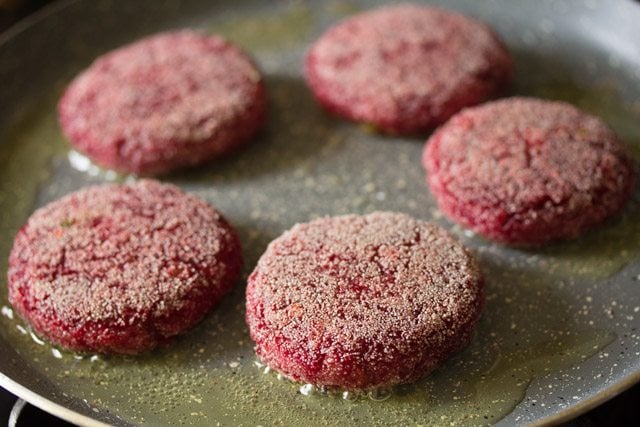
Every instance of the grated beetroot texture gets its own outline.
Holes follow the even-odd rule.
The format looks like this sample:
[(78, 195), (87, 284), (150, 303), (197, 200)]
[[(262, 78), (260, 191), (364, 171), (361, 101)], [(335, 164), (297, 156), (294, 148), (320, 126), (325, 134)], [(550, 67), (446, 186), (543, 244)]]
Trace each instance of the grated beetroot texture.
[(262, 126), (265, 120), (266, 98), (262, 77), (256, 67), (242, 50), (218, 36), (210, 36), (185, 30), (154, 35), (115, 50), (100, 57), (86, 70), (76, 77), (66, 90), (58, 105), (58, 116), (63, 131), (74, 147), (98, 164), (121, 172), (148, 175), (162, 174), (179, 168), (196, 165), (221, 155), (247, 142)]
[(305, 73), (308, 84), (320, 103), (330, 111), (355, 121), (372, 124), (382, 131), (394, 134), (408, 134), (426, 131), (443, 122), (463, 107), (479, 103), (495, 95), (510, 81), (513, 67), (510, 55), (494, 33), (483, 23), (455, 12), (428, 6), (402, 4), (383, 7), (351, 17), (326, 31), (308, 51), (305, 61)]
[(539, 245), (557, 240), (574, 238), (618, 213), (630, 197), (636, 181), (635, 164), (612, 130), (601, 120), (566, 103), (527, 98), (510, 98), (463, 110), (434, 133), (425, 146), (423, 164), (427, 171), (427, 181), (442, 211), (452, 219), (488, 238), (503, 243), (526, 246)]
[(239, 240), (234, 230), (218, 212), (203, 201), (173, 186), (143, 179), (136, 184), (93, 186), (68, 195), (37, 210), (17, 234), (9, 260), (9, 300), (20, 315), (41, 335), (56, 344), (73, 350), (89, 352), (134, 354), (149, 350), (186, 331), (198, 323), (232, 286), (239, 276), (242, 261)]
[(352, 215), (324, 218), (295, 226), (270, 244), (250, 276), (246, 293), (246, 319), (260, 359), (272, 368), (297, 381), (349, 390), (364, 390), (410, 382), (425, 376), (440, 363), (469, 342), (483, 304), (483, 280), (477, 264), (466, 249), (441, 228), (400, 213), (377, 212), (366, 216)]

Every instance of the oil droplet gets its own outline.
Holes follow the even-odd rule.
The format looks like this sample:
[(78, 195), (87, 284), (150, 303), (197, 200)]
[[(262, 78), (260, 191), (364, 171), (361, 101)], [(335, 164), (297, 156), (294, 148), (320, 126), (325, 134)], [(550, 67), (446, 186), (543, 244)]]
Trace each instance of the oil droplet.
[(113, 182), (118, 181), (124, 181), (133, 175), (122, 175), (112, 170), (106, 169), (96, 165), (86, 156), (74, 150), (70, 150), (67, 154), (67, 158), (71, 167), (78, 171), (87, 173), (90, 177), (99, 177), (107, 181)]
[(343, 391), (341, 397), (342, 395), (342, 399), (348, 401), (357, 401), (358, 399), (358, 394), (350, 391)]
[(384, 401), (390, 398), (393, 394), (392, 390), (386, 389), (375, 389), (370, 391), (369, 391), (367, 395), (371, 400), (381, 402), (379, 401)]
[(299, 390), (301, 394), (305, 396), (309, 396), (313, 394), (315, 391), (315, 386), (311, 384), (305, 384), (301, 386), (300, 386)]
[(87, 172), (93, 167), (91, 160), (87, 157), (81, 154), (74, 150), (70, 150), (67, 156), (69, 163), (71, 167), (79, 171), (83, 172)]
[(29, 330), (29, 333), (32, 340), (39, 345), (44, 345), (45, 343), (45, 341), (44, 341), (37, 336), (33, 331)]
[(11, 320), (14, 318), (14, 314), (12, 309), (11, 308), (6, 306), (2, 306), (1, 311), (2, 315), (3, 315), (9, 319)]

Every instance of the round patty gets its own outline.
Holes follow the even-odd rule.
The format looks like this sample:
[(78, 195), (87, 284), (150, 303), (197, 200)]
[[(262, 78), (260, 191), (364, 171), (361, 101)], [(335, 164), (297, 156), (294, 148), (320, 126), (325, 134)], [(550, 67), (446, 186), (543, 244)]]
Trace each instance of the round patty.
[(630, 197), (635, 183), (635, 165), (613, 131), (599, 119), (565, 103), (526, 98), (511, 98), (464, 110), (452, 118), (428, 140), (423, 157), (429, 185), (442, 211), (452, 219), (495, 241), (517, 245), (537, 245), (556, 240), (573, 238), (619, 212)]
[(9, 262), (9, 300), (19, 313), (38, 333), (58, 345), (77, 351), (134, 354), (151, 349), (194, 326), (231, 287), (239, 276), (241, 265), (241, 249), (236, 233), (221, 215), (203, 201), (182, 191), (175, 186), (144, 180), (132, 185), (109, 185), (92, 187), (70, 194), (36, 211), (16, 236)]
[(293, 380), (350, 390), (368, 389), (410, 382), (422, 377), (469, 341), (483, 305), (483, 281), (475, 261), (467, 251), (443, 229), (400, 213), (375, 213), (365, 216), (351, 215), (320, 219), (295, 226), (270, 244), (248, 279), (246, 317), (259, 359)]
[(165, 173), (178, 168), (195, 165), (223, 154), (246, 142), (263, 125), (266, 105), (263, 81), (254, 64), (240, 49), (218, 36), (208, 36), (189, 31), (181, 31), (154, 35), (113, 51), (99, 58), (70, 84), (58, 105), (59, 120), (63, 131), (73, 146), (102, 166), (123, 172), (148, 175)]
[(460, 109), (486, 100), (502, 88), (510, 79), (512, 72), (512, 62), (509, 54), (493, 32), (484, 24), (460, 14), (432, 7), (405, 4), (384, 7), (352, 17), (329, 29), (312, 47), (306, 57), (306, 77), (309, 85), (320, 103), (329, 110), (355, 121), (369, 123), (386, 132), (404, 134), (425, 131), (443, 122)]

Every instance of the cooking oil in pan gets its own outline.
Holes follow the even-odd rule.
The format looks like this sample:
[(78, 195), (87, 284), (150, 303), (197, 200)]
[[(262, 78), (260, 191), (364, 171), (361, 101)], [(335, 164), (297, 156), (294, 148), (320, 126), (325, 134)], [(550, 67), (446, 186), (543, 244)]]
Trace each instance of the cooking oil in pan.
[[(390, 394), (381, 393), (370, 398), (348, 399), (311, 392), (301, 393), (302, 385), (278, 379), (276, 374), (256, 367), (251, 344), (243, 321), (242, 294), (238, 292), (223, 301), (223, 305), (198, 328), (169, 347), (137, 358), (79, 355), (57, 350), (18, 332), (16, 320), (2, 319), (5, 333), (29, 364), (53, 380), (65, 393), (86, 398), (89, 404), (97, 409), (110, 408), (122, 419), (138, 424), (156, 425), (161, 424), (208, 425), (218, 421), (223, 425), (267, 425), (332, 424), (336, 417), (360, 425), (393, 425), (438, 424), (473, 425), (494, 423), (508, 413), (521, 401), (528, 386), (535, 378), (556, 373), (588, 358), (602, 349), (615, 338), (611, 333), (594, 329), (576, 329), (561, 324), (562, 306), (553, 306), (554, 293), (543, 294), (541, 303), (534, 303), (535, 310), (520, 309), (539, 289), (539, 283), (519, 284), (529, 289), (509, 296), (503, 295), (510, 282), (493, 282), (488, 305), (478, 331), (469, 347), (452, 358), (423, 381), (394, 389)], [(551, 317), (538, 319), (540, 304), (547, 305)], [(504, 298), (514, 298), (504, 308)]]
[[(321, 112), (299, 79), (272, 75), (266, 76), (271, 106), (269, 127), (257, 142), (224, 161), (166, 178), (218, 206), (237, 227), (244, 243), (247, 274), (270, 240), (295, 223), (325, 214), (364, 213), (376, 210), (399, 210), (447, 226), (478, 254), (487, 280), (487, 305), (472, 343), (422, 381), (368, 398), (330, 397), (292, 383), (256, 367), (252, 345), (244, 321), (244, 288), (241, 282), (199, 326), (166, 348), (136, 358), (72, 354), (33, 338), (7, 304), (5, 274), (0, 281), (0, 335), (16, 349), (26, 367), (35, 369), (56, 384), (56, 393), (84, 400), (97, 413), (107, 410), (124, 421), (144, 425), (302, 425), (333, 424), (384, 425), (474, 425), (495, 423), (521, 402), (530, 383), (567, 374), (616, 339), (601, 315), (602, 302), (589, 297), (591, 289), (640, 255), (639, 205), (635, 201), (622, 216), (579, 240), (533, 251), (523, 251), (496, 246), (450, 224), (438, 212), (424, 184), (424, 173), (419, 163), (422, 141), (390, 140), (327, 117)], [(42, 103), (44, 113), (32, 115), (5, 136), (0, 163), (0, 267), (5, 272), (12, 237), (37, 205), (85, 185), (105, 180), (105, 175), (89, 176), (68, 164), (67, 148), (55, 122), (55, 99)], [(293, 43), (311, 35), (308, 11), (299, 4), (289, 18), (259, 21), (249, 19), (229, 28), (211, 26), (239, 39), (248, 49), (268, 51), (271, 44)], [(637, 121), (615, 101), (607, 105), (607, 116), (626, 141), (632, 134), (626, 126)], [(580, 106), (600, 108), (605, 98), (597, 90), (580, 88)], [(538, 82), (520, 87), (524, 93), (543, 94), (554, 85)], [(250, 27), (266, 21), (271, 29), (234, 32), (236, 28)], [(288, 200), (300, 201), (296, 209), (288, 209)], [(577, 94), (567, 93), (569, 101)]]

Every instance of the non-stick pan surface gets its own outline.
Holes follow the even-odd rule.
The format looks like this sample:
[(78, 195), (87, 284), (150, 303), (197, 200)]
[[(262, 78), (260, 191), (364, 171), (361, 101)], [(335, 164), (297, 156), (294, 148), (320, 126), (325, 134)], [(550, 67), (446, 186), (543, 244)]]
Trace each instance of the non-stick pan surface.
[[(303, 2), (174, 0), (125, 2), (88, 0), (58, 3), (0, 38), (0, 272), (0, 372), (1, 385), (47, 410), (81, 424), (95, 423), (157, 425), (300, 425), (543, 424), (570, 418), (619, 392), (640, 379), (640, 211), (638, 196), (621, 217), (579, 240), (542, 249), (525, 251), (496, 246), (456, 227), (440, 216), (424, 183), (420, 155), (424, 138), (409, 139), (385, 137), (324, 114), (312, 99), (301, 78), (301, 59), (309, 43), (334, 21), (379, 3), (375, 1), (325, 1)], [(478, 254), (488, 282), (488, 301), (478, 332), (471, 345), (422, 382), (396, 391), (390, 396), (349, 397), (300, 394), (299, 386), (280, 379), (257, 364), (243, 319), (244, 281), (199, 327), (169, 347), (138, 358), (79, 356), (52, 347), (33, 336), (10, 308), (6, 299), (6, 261), (14, 234), (34, 208), (88, 184), (130, 179), (97, 169), (69, 150), (55, 121), (55, 104), (65, 84), (98, 54), (150, 33), (186, 26), (227, 35), (251, 52), (265, 73), (271, 109), (267, 128), (253, 144), (230, 157), (196, 169), (164, 178), (219, 207), (241, 232), (248, 273), (269, 241), (294, 224), (322, 215), (397, 210), (440, 223), (454, 232)], [(516, 58), (517, 72), (513, 93), (567, 100), (604, 118), (636, 153), (640, 148), (640, 6), (629, 1), (493, 1), (457, 0), (437, 3), (486, 20), (501, 34)]]

